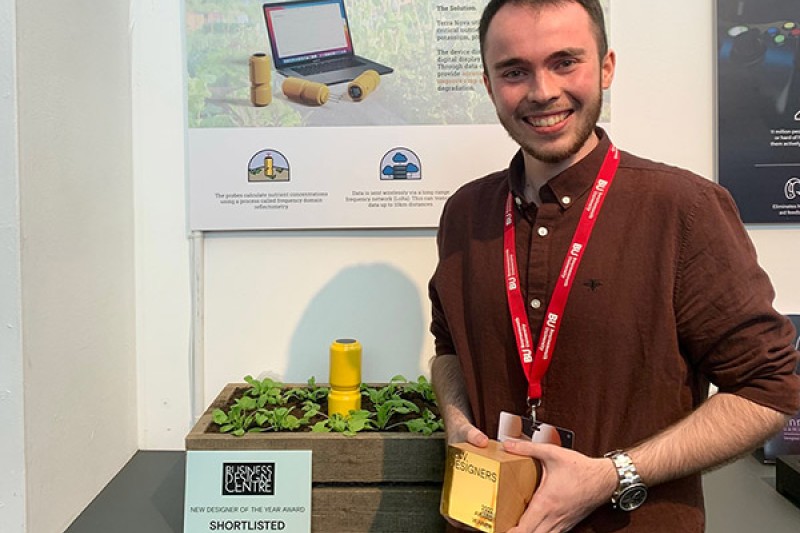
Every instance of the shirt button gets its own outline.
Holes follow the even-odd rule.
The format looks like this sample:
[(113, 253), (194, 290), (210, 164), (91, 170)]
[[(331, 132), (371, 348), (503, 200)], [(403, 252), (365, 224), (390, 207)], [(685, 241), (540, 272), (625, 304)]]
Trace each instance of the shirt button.
[(545, 227), (539, 227), (537, 230), (538, 235), (541, 237), (546, 237), (549, 233), (548, 229)]
[(530, 306), (534, 309), (539, 309), (541, 306), (541, 301), (538, 299), (533, 299), (532, 301), (531, 299)]
[(515, 202), (518, 207), (521, 206), (522, 202), (520, 198), (519, 197), (515, 197)]
[(571, 202), (571, 197), (567, 196), (564, 196), (562, 199), (562, 203), (565, 205), (569, 205)]

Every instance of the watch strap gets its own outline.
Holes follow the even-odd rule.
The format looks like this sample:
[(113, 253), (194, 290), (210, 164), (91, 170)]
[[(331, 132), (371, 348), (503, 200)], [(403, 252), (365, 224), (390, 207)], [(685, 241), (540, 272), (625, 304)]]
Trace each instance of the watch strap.
[[(647, 490), (630, 456), (622, 450), (615, 450), (604, 455), (611, 460), (616, 470), (618, 478), (618, 485), (611, 498), (612, 505), (623, 510), (630, 511), (640, 506), (646, 496)], [(639, 493), (634, 502), (621, 502), (627, 492), (629, 492), (634, 489)]]

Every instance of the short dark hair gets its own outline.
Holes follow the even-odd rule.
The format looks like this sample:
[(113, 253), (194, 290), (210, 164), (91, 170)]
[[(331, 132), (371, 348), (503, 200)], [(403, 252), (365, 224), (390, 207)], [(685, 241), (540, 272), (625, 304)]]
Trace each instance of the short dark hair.
[(485, 57), (485, 40), (489, 25), (499, 10), (507, 4), (526, 6), (537, 9), (547, 6), (554, 6), (572, 3), (576, 3), (583, 7), (590, 17), (591, 22), (593, 23), (600, 59), (604, 58), (608, 50), (608, 43), (603, 10), (599, 0), (490, 0), (482, 14), (479, 26), (479, 38), (481, 57), (486, 72)]

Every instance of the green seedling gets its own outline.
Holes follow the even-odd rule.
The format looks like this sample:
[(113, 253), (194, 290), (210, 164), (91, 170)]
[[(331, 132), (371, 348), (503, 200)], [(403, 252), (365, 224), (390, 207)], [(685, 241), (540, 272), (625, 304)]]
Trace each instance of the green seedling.
[(394, 398), (376, 406), (376, 425), (379, 430), (390, 429), (395, 426), (389, 426), (389, 422), (394, 414), (407, 414), (413, 412), (419, 412), (419, 408), (411, 401), (400, 398)]
[(409, 431), (426, 435), (430, 435), (435, 432), (444, 430), (444, 426), (443, 421), (427, 408), (423, 412), (421, 417), (410, 420), (405, 423)]
[(345, 417), (338, 413), (335, 413), (325, 420), (313, 425), (312, 432), (338, 432), (350, 437), (361, 431), (371, 429), (375, 429), (375, 423), (371, 418), (373, 413), (363, 410), (350, 411), (349, 415)]
[(421, 375), (416, 382), (408, 382), (402, 375), (394, 376), (386, 386), (378, 388), (361, 384), (362, 394), (372, 402), (373, 410), (351, 411), (348, 416), (334, 415), (318, 422), (312, 422), (325, 414), (323, 405), (326, 401), (329, 389), (317, 385), (314, 378), (309, 379), (307, 387), (286, 388), (283, 384), (270, 379), (257, 380), (248, 375), (244, 379), (251, 386), (225, 410), (216, 408), (212, 414), (213, 421), (218, 424), (220, 432), (240, 436), (248, 432), (288, 431), (336, 432), (350, 436), (365, 431), (388, 431), (403, 425), (410, 431), (429, 435), (443, 429), (443, 422), (427, 407), (418, 417), (410, 420), (396, 420), (401, 416), (407, 418), (412, 413), (420, 413), (419, 407), (409, 399), (408, 394), (413, 393), (431, 404), (436, 404), (431, 384)]

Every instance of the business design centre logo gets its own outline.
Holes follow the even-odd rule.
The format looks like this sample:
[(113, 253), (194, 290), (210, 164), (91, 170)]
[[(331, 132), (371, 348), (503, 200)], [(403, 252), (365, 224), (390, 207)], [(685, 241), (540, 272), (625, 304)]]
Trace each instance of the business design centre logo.
[(275, 462), (266, 462), (264, 463), (222, 463), (222, 495), (237, 496), (273, 496), (275, 492)]

